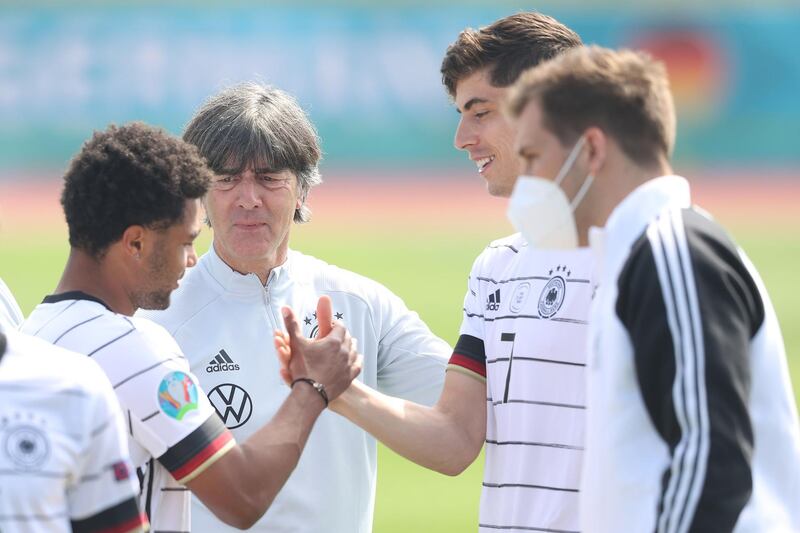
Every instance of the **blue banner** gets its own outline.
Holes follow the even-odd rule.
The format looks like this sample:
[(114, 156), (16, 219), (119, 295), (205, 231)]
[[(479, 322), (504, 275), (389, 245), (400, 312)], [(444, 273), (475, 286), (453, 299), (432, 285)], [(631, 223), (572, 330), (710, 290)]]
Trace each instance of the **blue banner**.
[[(465, 26), (479, 27), (509, 13), (507, 9), (489, 8), (272, 7), (264, 6), (225, 7), (206, 5), (194, 8), (106, 7), (73, 9), (54, 7), (0, 9), (0, 168), (60, 168), (92, 132), (109, 124), (141, 119), (179, 134), (198, 104), (222, 87), (244, 80), (262, 80), (295, 94), (319, 127), (327, 164), (345, 168), (385, 166), (397, 171), (412, 166), (445, 166), (464, 159), (451, 146), (457, 117), (440, 82), (439, 67), (445, 49)], [(800, 12), (787, 8), (741, 9), (688, 17), (619, 9), (604, 11), (562, 11), (550, 13), (579, 32), (586, 42), (612, 47), (633, 46), (648, 49), (667, 63), (679, 113), (677, 159), (694, 163), (795, 165), (800, 162), (800, 62), (794, 46), (800, 25)]]

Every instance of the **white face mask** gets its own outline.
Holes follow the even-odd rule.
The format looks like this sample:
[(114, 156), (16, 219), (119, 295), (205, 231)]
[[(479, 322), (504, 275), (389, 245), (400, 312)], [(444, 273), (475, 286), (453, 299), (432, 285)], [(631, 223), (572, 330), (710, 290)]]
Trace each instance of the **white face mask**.
[(577, 142), (554, 180), (550, 180), (535, 176), (519, 176), (509, 201), (508, 217), (516, 229), (521, 232), (531, 246), (543, 249), (573, 249), (578, 247), (578, 236), (574, 216), (574, 212), (587, 193), (594, 179), (593, 175), (589, 174), (574, 199), (570, 202), (560, 185), (570, 170), (585, 143), (583, 135)]

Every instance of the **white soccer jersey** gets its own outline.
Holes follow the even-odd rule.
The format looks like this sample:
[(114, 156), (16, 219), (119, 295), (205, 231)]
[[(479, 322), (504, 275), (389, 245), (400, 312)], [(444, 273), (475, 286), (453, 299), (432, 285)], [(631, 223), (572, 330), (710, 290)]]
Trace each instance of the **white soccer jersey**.
[(22, 330), (61, 346), (89, 356), (102, 367), (112, 384), (125, 415), (134, 465), (141, 468), (143, 474), (140, 504), (148, 516), (154, 531), (186, 532), (190, 530), (190, 492), (182, 485), (199, 474), (235, 445), (232, 435), (223, 425), (190, 370), (187, 360), (174, 340), (163, 328), (143, 318), (115, 314), (101, 300), (77, 291), (46, 297), (43, 303), (37, 306), (23, 325)]
[(800, 532), (800, 430), (780, 331), (773, 308), (757, 274), (744, 255), (717, 224), (690, 205), (689, 185), (682, 177), (670, 176), (652, 179), (632, 192), (612, 213), (605, 230), (595, 230), (590, 237), (603, 275), (591, 315), (588, 396), (587, 450), (582, 488), (582, 525), (585, 533), (661, 532)]
[[(331, 296), (334, 314), (358, 341), (358, 348), (365, 358), (359, 380), (384, 393), (430, 404), (438, 400), (451, 347), (433, 335), (416, 314), (409, 311), (400, 299), (378, 283), (291, 250), (285, 264), (272, 270), (265, 287), (254, 274), (240, 275), (227, 266), (211, 249), (182, 279), (180, 288), (173, 293), (169, 310), (143, 314), (164, 325), (176, 338), (222, 419), (241, 442), (270, 420), (290, 392), (281, 380), (272, 337), (273, 328), (283, 328), (280, 307), (289, 305), (298, 316), (305, 336), (314, 337), (317, 329), (315, 310), (320, 295)], [(365, 533), (371, 531), (376, 477), (376, 442), (371, 436), (339, 415), (325, 410), (316, 422), (296, 468), (264, 516), (252, 529), (263, 532), (294, 532)], [(197, 532), (230, 531), (195, 499), (193, 517)]]
[(6, 331), (18, 328), (24, 319), (22, 312), (20, 308), (6, 284), (0, 278), (0, 327), (4, 327)]
[(98, 365), (84, 356), (72, 353), (18, 332), (5, 330), (5, 349), (0, 346), (0, 528), (4, 533), (27, 532), (125, 532), (141, 530), (146, 522), (136, 503), (137, 486), (128, 454), (127, 440), (121, 412), (110, 384)]
[(469, 278), (460, 337), (450, 362), (450, 369), (470, 372), (487, 379), (487, 427), (484, 478), (480, 507), (479, 528), (481, 532), (532, 530), (570, 532), (579, 531), (578, 494), (584, 442), (586, 338), (588, 318), (593, 290), (593, 257), (589, 248), (565, 251), (531, 249), (518, 233), (490, 244), (476, 260)]

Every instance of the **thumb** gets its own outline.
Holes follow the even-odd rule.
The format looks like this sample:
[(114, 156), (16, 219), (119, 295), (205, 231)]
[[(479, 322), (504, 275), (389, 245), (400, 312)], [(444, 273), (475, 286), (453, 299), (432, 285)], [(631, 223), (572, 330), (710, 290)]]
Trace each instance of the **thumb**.
[(284, 306), (282, 309), (283, 320), (288, 334), (290, 347), (293, 349), (297, 346), (298, 342), (303, 339), (299, 323), (297, 321), (292, 309)]
[(319, 298), (317, 306), (318, 339), (324, 338), (331, 332), (332, 326), (332, 303), (330, 297), (326, 295), (324, 295)]

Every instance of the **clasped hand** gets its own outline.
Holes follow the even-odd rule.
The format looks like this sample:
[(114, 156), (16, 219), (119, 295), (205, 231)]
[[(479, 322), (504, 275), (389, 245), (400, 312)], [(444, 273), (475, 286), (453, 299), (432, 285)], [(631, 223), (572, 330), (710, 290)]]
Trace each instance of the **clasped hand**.
[(357, 343), (341, 322), (332, 320), (332, 306), (330, 296), (321, 296), (317, 305), (318, 336), (314, 339), (308, 339), (304, 337), (295, 315), (289, 307), (283, 307), (282, 311), (286, 332), (275, 329), (274, 334), (274, 341), (281, 367), (280, 372), (282, 379), (289, 385), (298, 378), (311, 378), (324, 386), (330, 400), (334, 399), (347, 389), (352, 381), (361, 371), (363, 360), (356, 347)]

